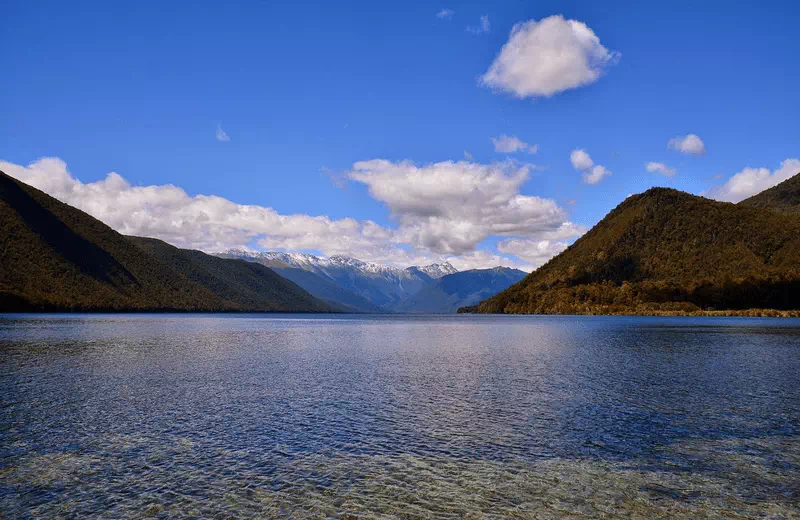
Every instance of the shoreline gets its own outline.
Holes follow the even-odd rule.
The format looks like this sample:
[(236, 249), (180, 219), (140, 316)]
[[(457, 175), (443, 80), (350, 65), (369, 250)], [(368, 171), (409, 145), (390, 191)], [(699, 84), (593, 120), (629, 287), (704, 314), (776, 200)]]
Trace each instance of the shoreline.
[(619, 316), (642, 317), (725, 317), (800, 318), (800, 310), (755, 309), (737, 310), (715, 310), (693, 311), (665, 310), (661, 311), (651, 310), (611, 312), (590, 312), (580, 313), (576, 312), (552, 313), (522, 313), (508, 312), (496, 313), (480, 312), (459, 309), (457, 314), (482, 315), (530, 315), (553, 316)]

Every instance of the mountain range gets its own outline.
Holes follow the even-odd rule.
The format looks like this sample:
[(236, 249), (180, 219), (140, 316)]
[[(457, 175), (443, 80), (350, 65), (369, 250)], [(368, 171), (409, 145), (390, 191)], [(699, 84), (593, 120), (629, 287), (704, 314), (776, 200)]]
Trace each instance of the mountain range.
[(500, 268), (459, 272), (448, 262), (423, 266), (414, 266), (403, 269), (379, 264), (365, 262), (349, 257), (337, 255), (326, 258), (303, 253), (265, 252), (250, 252), (234, 249), (217, 254), (221, 257), (243, 259), (267, 266), (306, 289), (309, 293), (333, 306), (348, 311), (363, 312), (444, 313), (456, 312), (459, 307), (473, 304), (504, 289), (523, 278), (527, 273), (516, 269)]
[[(353, 312), (384, 313), (402, 310), (406, 312), (454, 312), (457, 306), (473, 304), (477, 294), (488, 296), (508, 286), (498, 282), (502, 277), (488, 280), (481, 287), (482, 274), (471, 271), (459, 272), (449, 263), (410, 267), (403, 269), (366, 262), (343, 256), (324, 258), (302, 253), (249, 253), (233, 250), (214, 256), (198, 251), (178, 248), (157, 239), (122, 235), (89, 215), (0, 172), (0, 312), (37, 311), (122, 311)], [(438, 288), (429, 293), (434, 300), (428, 302), (418, 296), (422, 290)], [(444, 298), (444, 290), (453, 292)]]
[(738, 204), (716, 201), (671, 189), (655, 188), (626, 199), (588, 232), (563, 252), (516, 284), (471, 308), (463, 308), (461, 312), (568, 314), (620, 314), (695, 313), (725, 310), (743, 311), (749, 309), (798, 310), (800, 306), (800, 174)]
[(91, 311), (378, 312), (437, 313), (454, 312), (577, 314), (682, 314), (763, 309), (800, 311), (800, 174), (737, 204), (720, 202), (667, 188), (655, 188), (627, 198), (574, 244), (531, 274), (505, 268), (459, 271), (448, 263), (400, 268), (365, 262), (345, 256), (322, 257), (301, 253), (227, 251), (217, 255), (177, 248), (157, 239), (122, 235), (91, 216), (0, 172), (0, 311)]
[(458, 308), (476, 304), (482, 300), (494, 295), (523, 279), (528, 274), (520, 270), (503, 267), (496, 267), (491, 269), (478, 269), (460, 272), (444, 276), (423, 288), (415, 294), (399, 303), (394, 308), (395, 312), (414, 313), (455, 313)]

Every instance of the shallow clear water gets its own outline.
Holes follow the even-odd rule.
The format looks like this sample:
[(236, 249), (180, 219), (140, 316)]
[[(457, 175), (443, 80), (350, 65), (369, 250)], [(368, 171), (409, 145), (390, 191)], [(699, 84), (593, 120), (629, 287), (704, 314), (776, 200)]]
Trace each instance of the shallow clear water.
[(0, 316), (0, 517), (269, 518), (635, 518), (798, 517), (800, 506), (800, 320), (718, 318), (293, 316), (235, 315)]

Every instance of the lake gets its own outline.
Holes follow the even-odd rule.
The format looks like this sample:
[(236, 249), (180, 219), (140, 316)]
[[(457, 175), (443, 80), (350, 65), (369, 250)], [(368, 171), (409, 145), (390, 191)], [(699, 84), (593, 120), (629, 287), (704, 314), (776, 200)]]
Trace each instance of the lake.
[(696, 518), (798, 517), (800, 502), (800, 320), (715, 318), (551, 317), (525, 316), (62, 315), (0, 315), (0, 518), (64, 517), (69, 518), (560, 518), (565, 517)]

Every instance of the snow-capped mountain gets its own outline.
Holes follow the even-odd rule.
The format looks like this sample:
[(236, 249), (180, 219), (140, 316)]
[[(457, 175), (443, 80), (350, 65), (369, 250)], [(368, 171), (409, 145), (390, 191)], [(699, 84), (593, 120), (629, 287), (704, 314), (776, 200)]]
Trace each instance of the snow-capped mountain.
[(217, 256), (234, 257), (262, 262), (272, 262), (311, 271), (335, 267), (350, 268), (366, 274), (377, 274), (387, 276), (394, 276), (400, 279), (412, 277), (414, 270), (422, 272), (435, 279), (458, 272), (449, 262), (431, 264), (426, 266), (414, 266), (403, 269), (376, 263), (366, 262), (342, 255), (334, 255), (327, 258), (305, 253), (265, 252), (250, 252), (237, 249), (230, 249)]
[(433, 278), (438, 279), (444, 276), (458, 272), (459, 271), (448, 262), (440, 263), (436, 263), (425, 266), (418, 267), (416, 268), (427, 274)]
[(368, 262), (337, 254), (327, 258), (304, 253), (262, 252), (251, 252), (233, 249), (217, 255), (229, 258), (238, 258), (260, 263), (272, 268), (294, 280), (312, 294), (320, 290), (308, 276), (300, 277), (287, 269), (298, 269), (313, 273), (323, 279), (317, 281), (319, 285), (334, 283), (343, 289), (357, 295), (382, 308), (390, 310), (401, 301), (443, 276), (458, 272), (450, 263), (434, 264), (419, 267), (415, 266), (404, 269)]

